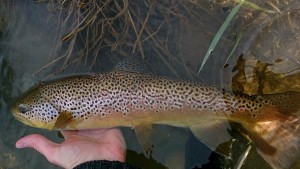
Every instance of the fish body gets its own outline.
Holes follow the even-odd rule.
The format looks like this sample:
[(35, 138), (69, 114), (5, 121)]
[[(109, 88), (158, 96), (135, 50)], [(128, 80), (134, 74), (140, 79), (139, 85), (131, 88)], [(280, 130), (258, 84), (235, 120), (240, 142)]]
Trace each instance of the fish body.
[(239, 123), (256, 145), (258, 153), (274, 168), (285, 168), (291, 165), (299, 152), (300, 134), (299, 123), (300, 94), (296, 92), (289, 92), (275, 95), (259, 96), (251, 96), (230, 92), (214, 87), (196, 83), (170, 79), (139, 73), (117, 70), (94, 76), (83, 76), (71, 77), (43, 84), (31, 90), (12, 107), (13, 115), (22, 122), (33, 127), (64, 130), (75, 130), (117, 127), (121, 126), (134, 128), (139, 141), (145, 150), (149, 146), (152, 134), (152, 124), (162, 124), (190, 128), (193, 134), (212, 149), (231, 138), (227, 130), (230, 129), (229, 121)]

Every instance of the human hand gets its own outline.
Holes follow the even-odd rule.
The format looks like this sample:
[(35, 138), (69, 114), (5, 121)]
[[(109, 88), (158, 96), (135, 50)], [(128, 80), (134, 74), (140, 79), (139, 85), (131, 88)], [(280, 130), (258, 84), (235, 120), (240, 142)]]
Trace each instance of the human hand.
[(78, 165), (84, 162), (94, 160), (102, 160), (119, 161), (124, 162), (126, 154), (126, 144), (123, 136), (120, 130), (120, 129), (114, 128), (110, 129), (85, 130), (71, 131), (60, 131), (66, 140), (60, 144), (52, 142), (43, 136), (38, 134), (34, 134), (26, 136), (22, 138), (16, 142), (16, 147), (19, 148), (31, 147), (38, 151), (45, 156), (48, 160), (50, 162), (64, 168), (73, 168)]

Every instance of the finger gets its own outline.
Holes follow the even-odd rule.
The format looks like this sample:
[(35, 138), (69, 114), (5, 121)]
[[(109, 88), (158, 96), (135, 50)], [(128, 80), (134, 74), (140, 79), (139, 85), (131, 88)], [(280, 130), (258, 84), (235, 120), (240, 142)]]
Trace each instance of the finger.
[(22, 138), (16, 142), (16, 147), (19, 148), (23, 148), (28, 147), (32, 148), (36, 150), (42, 154), (50, 161), (52, 161), (52, 157), (57, 147), (57, 144), (49, 140), (43, 136), (38, 134), (31, 134), (33, 135), (29, 135)]

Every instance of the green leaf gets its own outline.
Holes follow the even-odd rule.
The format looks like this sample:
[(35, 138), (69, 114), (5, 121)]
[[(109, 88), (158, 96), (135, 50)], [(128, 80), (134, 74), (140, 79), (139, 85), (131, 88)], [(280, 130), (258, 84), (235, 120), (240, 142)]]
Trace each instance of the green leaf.
[(199, 69), (198, 74), (199, 74), (203, 67), (206, 62), (214, 49), (218, 43), (224, 32), (228, 26), (230, 22), (238, 11), (244, 2), (244, 0), (242, 0), (242, 2), (233, 8), (229, 15), (228, 15), (226, 19), (215, 36), (209, 47), (205, 56), (203, 60)]
[(243, 36), (243, 33), (239, 33), (237, 36), (236, 41), (233, 48), (232, 49), (224, 64), (223, 67), (225, 67), (225, 66), (231, 57), (234, 52), (236, 48)]

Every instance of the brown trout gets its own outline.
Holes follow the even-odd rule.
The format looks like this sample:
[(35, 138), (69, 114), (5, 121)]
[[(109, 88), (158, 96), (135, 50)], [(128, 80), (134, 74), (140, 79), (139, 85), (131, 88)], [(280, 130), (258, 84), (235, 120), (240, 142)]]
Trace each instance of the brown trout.
[(291, 166), (299, 155), (300, 131), (299, 123), (300, 93), (290, 92), (280, 94), (260, 96), (250, 96), (238, 93), (229, 92), (221, 89), (196, 83), (169, 79), (145, 74), (117, 70), (94, 76), (81, 76), (65, 78), (40, 85), (31, 90), (14, 105), (11, 110), (16, 118), (27, 125), (40, 128), (66, 130), (72, 130), (106, 128), (123, 126), (133, 128), (141, 145), (145, 149), (149, 146), (152, 134), (152, 124), (161, 124), (189, 128), (198, 139), (214, 150), (221, 143), (227, 141), (231, 138), (227, 130), (231, 128), (228, 122), (233, 122), (241, 124), (243, 132), (247, 133), (255, 145), (259, 154), (274, 168), (286, 168)]

